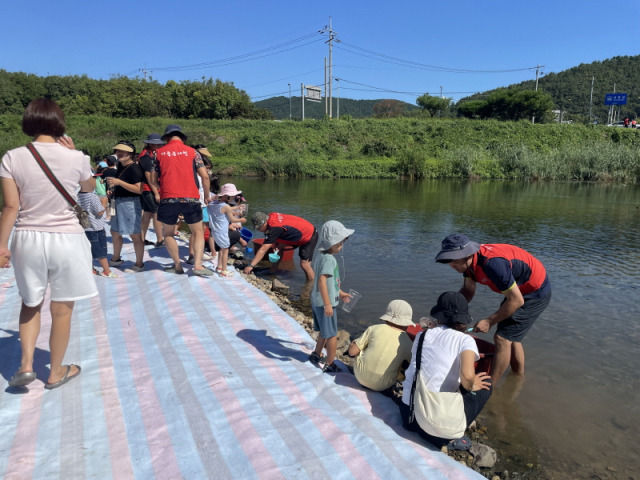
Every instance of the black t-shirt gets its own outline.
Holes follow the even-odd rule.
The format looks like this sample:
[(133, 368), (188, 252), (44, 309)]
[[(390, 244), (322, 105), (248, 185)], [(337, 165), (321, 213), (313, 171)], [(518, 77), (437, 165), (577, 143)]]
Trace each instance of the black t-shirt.
[[(141, 167), (136, 162), (124, 167), (120, 163), (118, 166), (118, 172), (117, 177), (125, 183), (134, 184), (141, 182), (144, 182), (144, 173)], [(120, 186), (116, 186), (114, 192), (114, 198), (123, 197), (137, 197), (141, 195), (132, 192)]]
[[(148, 155), (144, 155), (138, 159), (138, 163), (144, 172), (150, 172), (150, 173), (155, 171), (155, 160), (152, 156)], [(148, 183), (146, 179), (146, 175), (144, 175), (143, 183)]]
[(112, 167), (107, 167), (109, 168), (105, 168), (102, 172), (102, 177), (105, 178), (109, 177), (113, 177), (117, 176), (117, 172), (116, 168)]

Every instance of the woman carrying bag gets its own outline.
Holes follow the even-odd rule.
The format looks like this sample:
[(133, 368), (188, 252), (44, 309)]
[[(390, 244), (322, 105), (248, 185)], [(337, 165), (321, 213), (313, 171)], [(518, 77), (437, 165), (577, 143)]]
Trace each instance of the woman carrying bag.
[(491, 381), (487, 372), (475, 373), (474, 362), (480, 358), (475, 340), (464, 332), (472, 319), (468, 312), (467, 300), (459, 292), (445, 292), (438, 298), (437, 305), (433, 307), (430, 313), (438, 322), (437, 326), (418, 334), (413, 346), (411, 364), (405, 373), (406, 378), (403, 384), (403, 394), (400, 409), (404, 426), (409, 430), (418, 432), (421, 436), (438, 448), (448, 444), (449, 449), (469, 449), (472, 443), (464, 434), (465, 429), (470, 425), (485, 405), (491, 394)]
[[(13, 263), (16, 281), (22, 303), (19, 319), (19, 329), (21, 349), (21, 364), (9, 383), (11, 387), (26, 386), (37, 378), (33, 369), (34, 353), (41, 323), (41, 312), (46, 290), (50, 286), (51, 298), (50, 369), (44, 388), (55, 389), (81, 374), (79, 365), (62, 365), (70, 335), (71, 317), (75, 301), (95, 296), (97, 291), (92, 272), (91, 247), (72, 205), (78, 185), (87, 190), (94, 190), (95, 184), (88, 157), (75, 149), (72, 140), (65, 135), (65, 119), (60, 107), (52, 100), (41, 98), (28, 103), (22, 121), (22, 131), (34, 139), (29, 148), (21, 147), (8, 151), (2, 159), (0, 174), (4, 196), (4, 204), (0, 221), (0, 257), (10, 257)], [(15, 227), (9, 251), (9, 238), (15, 222)], [(59, 183), (60, 190), (51, 183)]]

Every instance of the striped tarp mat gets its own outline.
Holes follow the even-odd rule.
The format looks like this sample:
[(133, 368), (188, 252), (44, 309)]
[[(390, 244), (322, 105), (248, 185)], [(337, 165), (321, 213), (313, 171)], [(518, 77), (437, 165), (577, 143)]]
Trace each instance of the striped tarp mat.
[(397, 406), (388, 398), (360, 387), (350, 373), (325, 374), (306, 360), (315, 343), (297, 322), (240, 276), (205, 278), (164, 273), (161, 265), (168, 262), (164, 248), (146, 251), (146, 272), (135, 274), (119, 273), (119, 279), (96, 277), (100, 296), (77, 302), (73, 315), (71, 339), (64, 362), (81, 364), (83, 374), (61, 388), (49, 391), (42, 387), (48, 376), (48, 341), (50, 322), (47, 299), (43, 308), (42, 327), (36, 350), (34, 368), (39, 378), (27, 387), (11, 388), (6, 385), (20, 363), (18, 320), (20, 303), (12, 268), (0, 270), (0, 478), (9, 479), (343, 479), (406, 478), (455, 479), (484, 478), (429, 446), (415, 434), (403, 430)]

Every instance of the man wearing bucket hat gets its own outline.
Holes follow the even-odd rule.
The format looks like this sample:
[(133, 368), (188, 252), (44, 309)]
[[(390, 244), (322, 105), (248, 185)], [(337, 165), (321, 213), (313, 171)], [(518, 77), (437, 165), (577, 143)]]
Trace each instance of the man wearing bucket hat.
[[(143, 190), (141, 198), (142, 212), (141, 228), (142, 236), (145, 245), (152, 245), (159, 247), (164, 245), (164, 241), (162, 231), (162, 225), (157, 218), (157, 212), (160, 198), (158, 190), (154, 188), (151, 184), (152, 175), (155, 170), (156, 157), (155, 152), (164, 142), (159, 134), (155, 133), (151, 133), (144, 141), (144, 147), (139, 157), (138, 162), (145, 174), (145, 180), (143, 184)], [(146, 240), (146, 235), (150, 221), (153, 221), (153, 225), (156, 235), (156, 243)]]
[(315, 227), (308, 221), (300, 217), (278, 213), (272, 213), (268, 215), (262, 212), (257, 212), (250, 218), (255, 229), (265, 234), (264, 244), (256, 251), (251, 263), (244, 270), (245, 275), (250, 273), (256, 265), (260, 262), (270, 249), (274, 245), (299, 247), (300, 266), (305, 273), (307, 281), (314, 280), (314, 274), (311, 264), (314, 250), (318, 241), (318, 233)]
[(160, 190), (160, 203), (158, 209), (158, 219), (163, 225), (163, 234), (167, 250), (174, 263), (173, 267), (169, 267), (165, 271), (169, 273), (183, 274), (177, 243), (173, 235), (179, 216), (182, 215), (191, 232), (194, 254), (194, 263), (193, 274), (203, 276), (213, 275), (213, 271), (204, 267), (201, 262), (204, 251), (204, 235), (202, 210), (197, 175), (201, 180), (205, 200), (210, 198), (210, 182), (205, 166), (199, 153), (184, 143), (187, 138), (180, 126), (173, 124), (166, 127), (162, 140), (167, 143), (156, 151), (156, 169), (152, 176), (151, 183), (154, 187)]
[(521, 342), (535, 321), (548, 305), (551, 298), (551, 286), (544, 265), (530, 253), (518, 247), (507, 244), (481, 244), (471, 241), (465, 234), (454, 234), (446, 237), (442, 242), (442, 248), (436, 257), (436, 262), (449, 264), (455, 271), (463, 274), (464, 282), (460, 292), (470, 302), (475, 294), (477, 282), (506, 297), (495, 312), (475, 324), (475, 331), (488, 332), (493, 325), (497, 325), (494, 340), (496, 348), (491, 374), (494, 386), (510, 364), (513, 373), (524, 375), (525, 357), (523, 347)]
[(407, 327), (414, 325), (412, 318), (412, 307), (405, 300), (393, 300), (388, 304), (385, 314), (379, 318), (385, 323), (368, 327), (362, 336), (352, 342), (349, 348), (349, 355), (356, 357), (354, 372), (356, 378), (360, 384), (374, 391), (383, 391), (395, 385), (402, 365), (404, 361), (409, 362), (411, 358), (411, 351), (413, 343), (406, 331)]

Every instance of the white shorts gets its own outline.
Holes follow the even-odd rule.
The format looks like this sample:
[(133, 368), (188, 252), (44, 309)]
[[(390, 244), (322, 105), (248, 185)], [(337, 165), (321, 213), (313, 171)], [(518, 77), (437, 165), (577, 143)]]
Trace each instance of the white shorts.
[(34, 308), (44, 300), (47, 284), (51, 285), (51, 301), (68, 302), (88, 298), (98, 295), (92, 268), (91, 246), (84, 232), (78, 234), (56, 233), (26, 230), (13, 231), (11, 246), (12, 258), (17, 287), (24, 304)]

